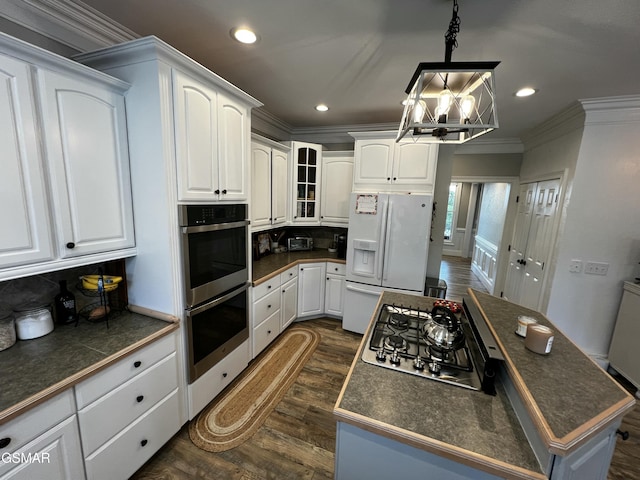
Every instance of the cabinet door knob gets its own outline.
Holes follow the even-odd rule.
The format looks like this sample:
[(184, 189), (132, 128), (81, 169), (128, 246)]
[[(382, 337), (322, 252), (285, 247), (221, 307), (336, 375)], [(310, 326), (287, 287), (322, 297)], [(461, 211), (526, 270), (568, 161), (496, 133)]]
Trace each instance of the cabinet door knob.
[(269, 336), (271, 334), (271, 330), (268, 330), (267, 334), (268, 333)]
[(321, 216), (319, 217), (322, 219), (325, 217)]
[(270, 309), (271, 307), (270, 303), (267, 308)]
[(326, 279), (328, 282), (330, 280), (328, 276)]
[(338, 268), (336, 266), (335, 271), (338, 271)]
[(135, 361), (133, 365), (134, 365), (135, 368), (139, 368), (141, 366), (142, 362), (140, 361)]
[(227, 194), (227, 190), (225, 189), (223, 189), (222, 192), (222, 194)]
[(11, 442), (11, 438), (8, 437), (0, 439), (0, 448), (6, 448)]
[(270, 289), (273, 287), (270, 285), (268, 285), (267, 288)]
[(228, 374), (225, 372), (222, 374), (223, 378), (226, 378)]
[(146, 446), (148, 442), (148, 440), (147, 439), (143, 439), (140, 443), (142, 447)]
[(286, 293), (284, 289), (283, 288), (282, 293)]
[(69, 249), (73, 249), (75, 247), (75, 243), (73, 242), (68, 242), (66, 245), (67, 248)]
[(144, 397), (143, 395), (140, 395), (136, 397), (136, 401), (139, 403), (143, 401)]
[(395, 177), (393, 177), (393, 180), (395, 181), (398, 179)]
[(387, 181), (390, 181), (391, 178), (389, 177), (387, 177)]
[(218, 189), (217, 189), (213, 192), (216, 194), (220, 194), (220, 190)]

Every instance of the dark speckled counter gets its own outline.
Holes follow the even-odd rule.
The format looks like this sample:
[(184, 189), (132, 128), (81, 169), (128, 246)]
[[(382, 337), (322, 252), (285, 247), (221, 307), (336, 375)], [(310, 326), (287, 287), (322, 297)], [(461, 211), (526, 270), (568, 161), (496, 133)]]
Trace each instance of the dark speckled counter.
[[(361, 345), (334, 411), (337, 419), (400, 441), (410, 440), (416, 446), (448, 456), (458, 457), (465, 463), (473, 465), (477, 460), (477, 468), (482, 468), (493, 462), (498, 470), (512, 469), (522, 475), (529, 471), (532, 477), (540, 478), (543, 473), (504, 390), (498, 384), (498, 394), (494, 396), (367, 364), (361, 360)], [(408, 301), (414, 308), (431, 309), (434, 299), (384, 292), (380, 303), (404, 304)]]
[(94, 373), (100, 368), (118, 360), (122, 353), (130, 353), (133, 347), (140, 348), (146, 344), (178, 328), (179, 324), (169, 322), (130, 312), (124, 312), (111, 318), (107, 329), (106, 323), (91, 323), (81, 319), (77, 327), (73, 325), (58, 326), (48, 335), (35, 339), (23, 341), (19, 340), (10, 348), (0, 352), (0, 425), (26, 411), (37, 403), (53, 396)]
[[(473, 290), (471, 292), (491, 326), (505, 356), (508, 373), (528, 409), (530, 415), (548, 445), (550, 450), (561, 455), (585, 440), (592, 434), (618, 418), (636, 402), (628, 393), (563, 334), (542, 314), (490, 295)], [(539, 355), (524, 348), (524, 339), (514, 333), (518, 315), (528, 315), (554, 330), (554, 339), (551, 351), (548, 355)]]
[(338, 259), (337, 254), (328, 252), (328, 250), (318, 249), (309, 251), (289, 252), (277, 254), (271, 254), (264, 257), (259, 260), (254, 260), (252, 264), (252, 275), (253, 287), (271, 278), (289, 268), (297, 264), (305, 262), (322, 261), (330, 261), (338, 263), (345, 263), (345, 259)]

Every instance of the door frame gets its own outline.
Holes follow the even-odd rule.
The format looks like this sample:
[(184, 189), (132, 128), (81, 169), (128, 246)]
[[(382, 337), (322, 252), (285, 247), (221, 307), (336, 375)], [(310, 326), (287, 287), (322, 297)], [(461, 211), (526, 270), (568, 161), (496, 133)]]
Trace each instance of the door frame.
[[(501, 292), (504, 288), (509, 257), (507, 247), (512, 237), (516, 214), (517, 210), (515, 202), (521, 180), (519, 176), (452, 176), (450, 182), (460, 182), (472, 184), (472, 192), (477, 193), (478, 184), (491, 183), (510, 183), (510, 188), (507, 211), (497, 255), (496, 270), (496, 277), (494, 283), (494, 292)], [(471, 250), (473, 233), (472, 228), (474, 222), (475, 206), (476, 199), (473, 199), (474, 207), (471, 211), (471, 201), (465, 227), (465, 236), (462, 249), (463, 253)], [(475, 189), (474, 191), (473, 184), (475, 184)]]

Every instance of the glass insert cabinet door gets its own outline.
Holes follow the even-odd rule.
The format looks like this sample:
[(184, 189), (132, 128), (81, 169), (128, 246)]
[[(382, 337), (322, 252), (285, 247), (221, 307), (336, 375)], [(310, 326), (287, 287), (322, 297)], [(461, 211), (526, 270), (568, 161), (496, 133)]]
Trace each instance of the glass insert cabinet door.
[(294, 211), (293, 213), (294, 221), (317, 221), (319, 218), (319, 200), (321, 171), (321, 146), (317, 145), (294, 142), (293, 146), (294, 158), (294, 183), (295, 187), (294, 194)]

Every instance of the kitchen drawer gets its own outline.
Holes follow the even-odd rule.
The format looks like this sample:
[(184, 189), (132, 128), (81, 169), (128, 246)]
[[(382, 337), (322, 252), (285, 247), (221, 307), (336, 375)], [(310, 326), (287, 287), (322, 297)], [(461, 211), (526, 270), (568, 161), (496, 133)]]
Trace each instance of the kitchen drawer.
[(72, 390), (68, 389), (62, 393), (5, 424), (0, 426), (0, 439), (8, 439), (10, 443), (3, 448), (0, 448), (0, 455), (17, 451), (21, 447), (75, 413), (75, 408)]
[(280, 311), (278, 310), (268, 317), (264, 322), (254, 329), (253, 334), (253, 356), (254, 358), (280, 334)]
[(119, 433), (95, 452), (85, 459), (87, 480), (102, 479), (108, 480), (129, 478), (138, 469), (180, 429), (179, 403), (178, 390), (176, 389), (154, 406), (127, 428)]
[(341, 263), (339, 263), (327, 262), (326, 271), (327, 274), (346, 275), (346, 265)]
[(280, 307), (280, 291), (279, 287), (259, 300), (254, 303), (253, 314), (254, 312), (253, 323), (254, 327), (259, 325), (276, 311), (279, 311)]
[(280, 285), (282, 285), (293, 278), (297, 277), (298, 273), (298, 268), (299, 267), (295, 266), (288, 269), (280, 274)]
[(266, 295), (278, 289), (280, 285), (280, 280), (279, 276), (276, 276), (262, 283), (257, 286), (253, 287), (253, 303), (260, 299)]
[(78, 415), (84, 455), (87, 456), (117, 433), (123, 429), (178, 386), (176, 352), (170, 355), (140, 374), (93, 403), (78, 411)]
[(189, 384), (189, 419), (193, 419), (199, 412), (246, 368), (250, 360), (251, 341), (247, 340), (231, 352), (199, 378), (195, 381), (199, 384), (197, 388), (192, 388)]
[(77, 408), (81, 409), (114, 389), (176, 350), (174, 333), (165, 336), (151, 344), (127, 356), (122, 360), (75, 386)]

